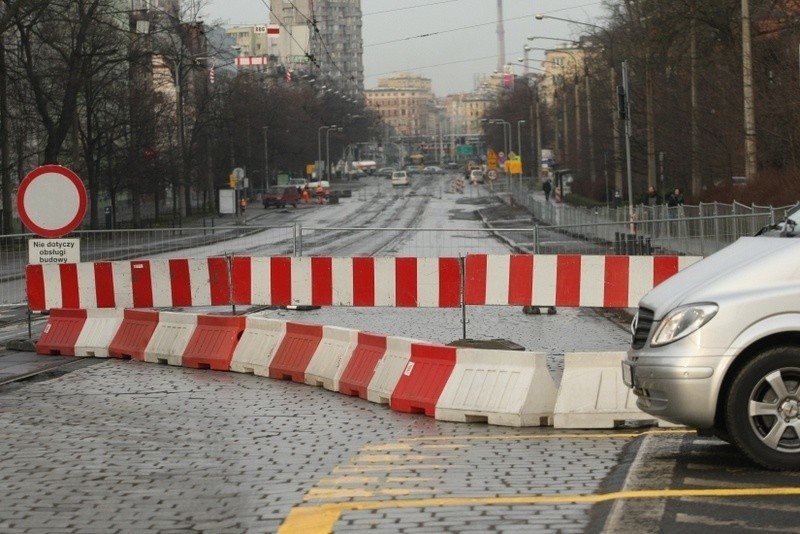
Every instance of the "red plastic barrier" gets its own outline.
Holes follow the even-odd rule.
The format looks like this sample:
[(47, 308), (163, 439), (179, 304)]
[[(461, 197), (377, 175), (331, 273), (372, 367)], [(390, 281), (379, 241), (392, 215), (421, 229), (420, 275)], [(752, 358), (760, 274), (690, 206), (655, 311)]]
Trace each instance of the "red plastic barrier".
[(87, 319), (87, 311), (83, 309), (71, 309), (55, 308), (51, 310), (47, 325), (35, 346), (37, 354), (74, 356), (76, 343)]
[(269, 367), (269, 378), (289, 379), (295, 382), (305, 383), (305, 372), (316, 350), (322, 339), (323, 329), (322, 325), (315, 325), (287, 322), (286, 327), (286, 332)]
[(363, 399), (367, 399), (367, 388), (372, 379), (377, 365), (387, 350), (387, 337), (363, 332), (359, 332), (357, 346), (339, 382), (339, 391), (347, 395), (356, 395)]
[(109, 346), (109, 356), (111, 357), (144, 361), (144, 352), (159, 322), (159, 312), (147, 310), (133, 310), (125, 309), (123, 320), (115, 336)]
[(197, 324), (193, 334), (182, 356), (182, 366), (192, 368), (202, 368), (223, 371), (230, 371), (230, 364), (235, 348), (245, 329), (246, 317), (242, 316), (229, 316), (199, 315), (197, 319)]
[(411, 347), (411, 357), (392, 394), (390, 402), (390, 408), (396, 411), (411, 413), (423, 413), (434, 418), (436, 404), (455, 367), (456, 359), (456, 347), (436, 345), (418, 344), (414, 343)]

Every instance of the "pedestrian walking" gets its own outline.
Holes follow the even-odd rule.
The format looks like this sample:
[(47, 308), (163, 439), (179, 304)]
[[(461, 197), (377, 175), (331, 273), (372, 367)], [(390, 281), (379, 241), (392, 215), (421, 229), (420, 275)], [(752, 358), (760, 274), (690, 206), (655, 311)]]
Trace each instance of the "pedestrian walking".
[(542, 189), (544, 193), (546, 202), (549, 202), (549, 198), (552, 188), (552, 184), (550, 179), (549, 178), (544, 181), (544, 182), (542, 186)]

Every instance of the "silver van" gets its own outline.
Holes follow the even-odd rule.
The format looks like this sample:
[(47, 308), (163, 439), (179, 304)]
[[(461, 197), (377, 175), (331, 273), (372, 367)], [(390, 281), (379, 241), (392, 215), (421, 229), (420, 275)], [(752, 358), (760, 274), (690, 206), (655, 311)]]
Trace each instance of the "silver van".
[[(666, 280), (642, 298), (632, 324), (632, 345), (622, 365), (623, 380), (637, 394), (637, 406), (645, 412), (666, 420), (696, 428), (702, 434), (712, 434), (734, 445), (755, 462), (772, 470), (800, 470), (800, 240), (764, 237), (745, 237)], [(786, 222), (780, 230), (786, 235)]]

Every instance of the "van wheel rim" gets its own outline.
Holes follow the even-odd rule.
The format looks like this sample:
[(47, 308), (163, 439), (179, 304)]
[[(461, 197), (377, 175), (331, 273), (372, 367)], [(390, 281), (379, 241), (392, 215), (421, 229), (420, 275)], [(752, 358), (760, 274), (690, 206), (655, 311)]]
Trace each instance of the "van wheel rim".
[(758, 439), (766, 446), (778, 452), (793, 453), (800, 453), (800, 368), (784, 368), (773, 371), (762, 378), (751, 391), (748, 406), (748, 417), (752, 429)]

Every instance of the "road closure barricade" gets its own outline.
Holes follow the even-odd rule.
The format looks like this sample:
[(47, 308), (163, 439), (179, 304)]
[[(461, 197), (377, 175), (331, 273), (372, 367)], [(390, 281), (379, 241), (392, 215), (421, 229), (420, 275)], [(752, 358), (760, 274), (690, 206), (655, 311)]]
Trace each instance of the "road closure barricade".
[(116, 333), (109, 345), (109, 356), (124, 359), (133, 359), (139, 361), (144, 361), (144, 354), (147, 347), (159, 322), (159, 312), (151, 310), (137, 310), (125, 309), (123, 315), (123, 320)]
[(556, 386), (547, 368), (545, 353), (538, 353), (504, 350), (487, 350), (459, 348), (456, 354), (456, 364), (436, 404), (435, 418), (439, 420), (461, 422), (485, 422), (496, 425), (520, 427), (525, 426), (551, 426), (557, 391)]
[(109, 357), (109, 347), (123, 320), (124, 310), (120, 309), (88, 309), (87, 318), (75, 345), (75, 356), (94, 357)]
[(286, 333), (286, 322), (262, 317), (247, 316), (244, 331), (233, 353), (230, 365), (230, 371), (242, 373), (250, 373), (260, 376), (269, 376), (269, 367), (274, 356)]
[(555, 405), (553, 424), (554, 428), (610, 429), (627, 421), (654, 421), (654, 417), (643, 412), (636, 407), (635, 394), (622, 382), (621, 362), (625, 357), (625, 352), (583, 352), (564, 354), (564, 369)]
[(416, 342), (412, 339), (397, 337), (387, 337), (386, 348), (383, 356), (376, 366), (374, 374), (367, 388), (367, 401), (382, 404), (389, 404), (393, 393), (411, 357), (411, 345)]
[(367, 399), (368, 386), (375, 375), (377, 367), (387, 350), (387, 336), (364, 332), (357, 332), (357, 345), (347, 365), (343, 371), (339, 381), (339, 392), (348, 395), (358, 396), (363, 399)]
[(55, 308), (50, 311), (49, 318), (41, 336), (35, 345), (37, 354), (75, 356), (75, 347), (87, 318), (87, 309), (73, 309)]
[(270, 378), (287, 379), (300, 383), (305, 383), (305, 372), (322, 339), (323, 326), (300, 323), (287, 322), (285, 334), (270, 364), (269, 371)]
[(245, 328), (246, 317), (240, 316), (200, 315), (197, 319), (196, 327), (182, 356), (182, 366), (192, 368), (206, 368), (221, 371), (229, 371), (234, 351)]
[(321, 386), (330, 391), (339, 391), (339, 383), (341, 376), (350, 360), (357, 345), (358, 334), (356, 330), (338, 327), (324, 326), (321, 341), (307, 367), (305, 373), (304, 382), (310, 385)]
[(411, 356), (391, 396), (390, 408), (396, 411), (412, 413), (423, 413), (431, 417), (435, 416), (435, 410), (441, 394), (453, 371), (456, 361), (456, 348), (448, 346), (413, 343), (411, 347)]
[(144, 361), (154, 363), (164, 363), (175, 366), (182, 366), (182, 356), (196, 328), (198, 315), (186, 313), (168, 312), (160, 312), (158, 324), (148, 345), (144, 352)]

